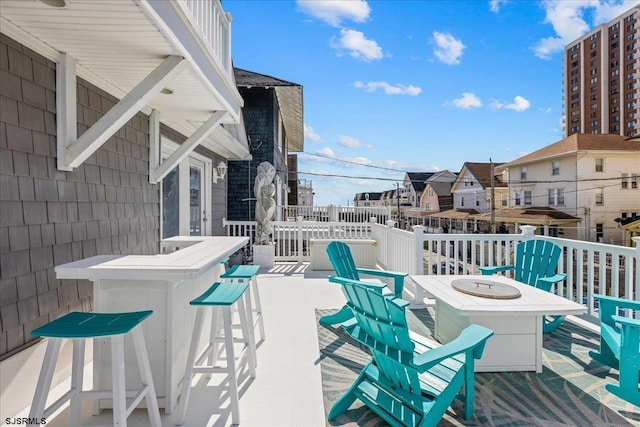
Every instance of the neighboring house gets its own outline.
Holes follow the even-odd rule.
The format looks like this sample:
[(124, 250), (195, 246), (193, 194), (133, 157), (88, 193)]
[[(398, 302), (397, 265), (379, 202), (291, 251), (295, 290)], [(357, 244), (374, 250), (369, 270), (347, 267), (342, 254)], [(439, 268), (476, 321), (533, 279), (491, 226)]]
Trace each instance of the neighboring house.
[(311, 180), (299, 179), (297, 182), (297, 206), (314, 206), (313, 198), (314, 194)]
[(354, 207), (379, 207), (384, 205), (381, 199), (383, 194), (382, 192), (367, 192), (365, 193), (359, 193), (355, 195), (354, 200)]
[(503, 165), (498, 169), (505, 172), (509, 183), (510, 208), (550, 207), (581, 220), (581, 225), (573, 229), (560, 230), (555, 226), (549, 234), (600, 242), (622, 244), (621, 233), (614, 219), (633, 212), (640, 212), (640, 143), (619, 135), (574, 134), (555, 143)]
[(453, 196), (451, 192), (453, 184), (457, 178), (457, 175), (447, 170), (434, 173), (434, 174), (426, 180), (424, 189), (420, 199), (420, 209), (430, 212), (438, 212), (451, 209), (453, 208)]
[(447, 170), (433, 173), (426, 181), (424, 189), (420, 197), (420, 207), (405, 210), (404, 214), (407, 218), (408, 225), (427, 225), (429, 215), (435, 212), (445, 211), (453, 208), (453, 197), (451, 193), (452, 184), (456, 179), (457, 175)]
[[(226, 179), (221, 179), (227, 162), (250, 155), (242, 123), (242, 100), (234, 81), (231, 56), (231, 20), (218, 1), (210, 1), (205, 12), (193, 2), (119, 0), (112, 8), (104, 2), (74, 2), (66, 8), (55, 8), (65, 2), (28, 1), (1, 2), (0, 69), (0, 361), (10, 356), (27, 359), (42, 348), (31, 335), (31, 330), (71, 311), (90, 311), (93, 307), (91, 282), (57, 279), (54, 266), (98, 255), (159, 253), (161, 236), (182, 235), (223, 234), (222, 220), (226, 215)], [(32, 396), (19, 396), (22, 388), (2, 377), (2, 397), (11, 394), (12, 402), (29, 403)], [(3, 400), (3, 413), (8, 416), (16, 409)], [(212, 23), (208, 28), (199, 28), (197, 22)], [(216, 16), (202, 19), (202, 12)]]
[(403, 181), (400, 193), (400, 202), (401, 206), (420, 207), (420, 199), (425, 187), (425, 183), (435, 172), (406, 172)]
[(275, 199), (278, 206), (286, 205), (288, 201), (288, 153), (293, 152), (302, 152), (304, 147), (303, 126), (303, 89), (301, 85), (239, 68), (235, 68), (235, 75), (237, 86), (244, 101), (243, 114), (252, 160), (229, 162), (228, 174), (231, 184), (227, 201), (227, 219), (232, 220), (250, 221), (255, 219), (255, 197), (253, 190), (257, 167), (262, 162), (268, 162), (276, 168), (275, 185)]
[[(490, 205), (492, 185), (496, 196), (496, 203), (503, 198), (500, 195), (507, 191), (507, 186), (502, 182), (502, 178), (494, 170), (503, 163), (484, 163), (465, 162), (452, 187), (451, 191), (453, 195), (453, 205), (454, 209), (472, 209), (480, 213), (486, 212), (490, 209)], [(493, 166), (494, 171), (493, 182), (491, 175)]]
[(640, 217), (637, 213), (633, 213), (633, 215), (625, 217), (618, 218), (614, 221), (618, 222), (619, 226), (622, 230), (623, 234), (622, 239), (623, 245), (628, 246), (635, 246), (635, 242), (631, 238), (640, 236)]

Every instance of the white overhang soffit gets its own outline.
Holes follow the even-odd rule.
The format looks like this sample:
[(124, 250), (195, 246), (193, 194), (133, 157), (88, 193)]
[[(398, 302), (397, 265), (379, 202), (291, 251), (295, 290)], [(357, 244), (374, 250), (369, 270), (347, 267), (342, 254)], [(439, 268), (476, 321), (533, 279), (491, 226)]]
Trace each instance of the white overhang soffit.
[(164, 162), (160, 163), (161, 150), (160, 143), (160, 132), (159, 127), (160, 121), (158, 112), (154, 110), (150, 117), (151, 146), (149, 168), (149, 179), (150, 183), (158, 183), (175, 167), (184, 159), (215, 129), (219, 126), (224, 117), (228, 114), (227, 111), (217, 111), (213, 113), (209, 119), (205, 122), (170, 155)]
[(57, 101), (58, 121), (57, 125), (58, 145), (57, 149), (58, 161), (58, 169), (70, 171), (79, 166), (152, 99), (159, 93), (161, 89), (177, 75), (186, 61), (181, 56), (169, 56), (127, 94), (90, 128), (78, 138), (76, 126), (76, 60), (64, 53), (57, 67), (57, 78), (58, 96)]

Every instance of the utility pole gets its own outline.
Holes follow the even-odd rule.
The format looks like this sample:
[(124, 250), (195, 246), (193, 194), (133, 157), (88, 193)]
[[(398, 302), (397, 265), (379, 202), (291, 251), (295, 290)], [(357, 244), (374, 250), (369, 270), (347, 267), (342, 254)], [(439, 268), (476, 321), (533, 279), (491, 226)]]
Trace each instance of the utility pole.
[(494, 234), (496, 233), (495, 220), (495, 196), (494, 173), (494, 163), (490, 157), (490, 172), (491, 192), (490, 215), (491, 233)]

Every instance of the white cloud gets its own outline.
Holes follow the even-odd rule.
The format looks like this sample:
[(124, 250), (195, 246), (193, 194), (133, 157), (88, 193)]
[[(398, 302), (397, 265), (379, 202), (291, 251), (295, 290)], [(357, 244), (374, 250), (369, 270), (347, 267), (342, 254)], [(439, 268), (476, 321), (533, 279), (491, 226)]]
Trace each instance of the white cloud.
[(480, 99), (475, 94), (468, 92), (463, 93), (461, 98), (455, 99), (450, 103), (456, 107), (466, 109), (482, 107), (482, 103)]
[[(544, 22), (552, 25), (556, 35), (542, 39), (531, 48), (536, 56), (542, 59), (550, 59), (552, 54), (564, 50), (565, 46), (586, 33), (594, 26), (607, 22), (634, 6), (640, 3), (640, 0), (628, 1), (623, 2), (607, 0), (577, 0), (573, 1), (553, 0), (546, 0), (541, 3), (546, 15)], [(588, 16), (594, 17), (591, 26), (585, 19), (585, 14), (588, 10)]]
[(378, 89), (382, 89), (387, 95), (406, 95), (415, 96), (421, 93), (423, 90), (419, 87), (411, 85), (406, 85), (398, 84), (394, 86), (384, 81), (364, 83), (360, 81), (354, 82), (354, 87), (364, 90), (368, 92), (374, 92)]
[(353, 0), (349, 1), (339, 0), (297, 0), (297, 6), (302, 12), (317, 18), (332, 26), (338, 27), (344, 19), (359, 23), (366, 22), (369, 17), (370, 11), (370, 7), (366, 0)]
[(382, 49), (374, 40), (368, 39), (365, 37), (364, 33), (350, 29), (342, 29), (340, 39), (338, 40), (332, 39), (330, 43), (331, 47), (338, 49), (345, 49), (349, 50), (352, 57), (368, 62), (375, 60), (379, 60), (383, 58), (383, 53)]
[(317, 134), (316, 134), (311, 126), (304, 124), (304, 138), (311, 141), (315, 142), (319, 142), (323, 139)]
[(450, 65), (459, 64), (463, 51), (467, 47), (459, 40), (454, 38), (451, 34), (436, 32), (434, 32), (433, 35), (436, 46), (434, 50), (434, 55), (442, 62)]
[(514, 101), (511, 103), (506, 103), (501, 101), (495, 100), (491, 102), (491, 107), (495, 109), (506, 109), (513, 110), (519, 112), (525, 111), (530, 108), (531, 104), (527, 99), (519, 95), (514, 97)]
[(335, 154), (332, 149), (328, 147), (325, 147), (318, 151), (318, 154), (320, 154), (328, 157), (335, 158)]
[(498, 13), (500, 9), (501, 4), (503, 4), (507, 2), (507, 0), (490, 0), (490, 11), (495, 12), (493, 13)]
[(346, 136), (340, 136), (338, 139), (338, 144), (349, 148), (357, 148), (362, 147), (362, 143), (357, 139), (352, 137)]

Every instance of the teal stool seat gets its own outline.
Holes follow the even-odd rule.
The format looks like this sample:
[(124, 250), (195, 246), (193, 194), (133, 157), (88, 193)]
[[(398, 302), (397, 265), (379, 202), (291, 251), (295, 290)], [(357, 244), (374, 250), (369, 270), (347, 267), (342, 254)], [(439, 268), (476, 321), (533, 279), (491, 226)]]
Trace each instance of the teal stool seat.
[(220, 275), (222, 283), (247, 282), (251, 285), (247, 295), (248, 302), (247, 305), (247, 316), (249, 321), (253, 326), (251, 333), (255, 335), (255, 328), (259, 328), (260, 336), (261, 340), (253, 339), (257, 342), (261, 342), (265, 340), (265, 332), (259, 292), (257, 282), (257, 276), (260, 269), (260, 265), (234, 265), (226, 272)]
[(95, 313), (73, 312), (32, 331), (31, 334), (35, 337), (66, 338), (71, 339), (101, 337), (128, 333), (136, 326), (152, 314), (151, 309), (146, 311), (122, 313)]
[[(240, 420), (239, 411), (239, 393), (238, 380), (241, 376), (239, 370), (241, 363), (237, 369), (234, 345), (235, 340), (233, 333), (232, 306), (237, 305), (242, 336), (240, 340), (243, 344), (242, 352), (237, 359), (242, 359), (245, 354), (250, 377), (254, 378), (256, 374), (255, 342), (247, 316), (246, 301), (250, 284), (245, 282), (236, 282), (224, 283), (216, 282), (198, 297), (190, 301), (190, 305), (197, 307), (197, 310), (182, 388), (177, 425), (182, 425), (185, 420), (191, 388), (192, 376), (197, 373), (213, 373), (222, 372), (227, 374), (233, 424), (239, 424)], [(199, 344), (204, 324), (205, 310), (215, 309), (211, 316), (211, 327), (208, 346), (198, 355)], [(222, 367), (216, 366), (218, 357), (218, 346), (220, 342), (224, 342), (226, 366)], [(219, 327), (220, 314), (222, 314), (222, 328)], [(223, 337), (217, 336), (221, 328), (223, 332)]]
[(232, 283), (223, 285), (217, 281), (206, 291), (198, 297), (190, 302), (190, 305), (197, 305), (201, 306), (212, 305), (226, 306), (234, 304), (244, 293), (249, 285), (246, 283)]
[[(141, 323), (151, 315), (152, 311), (146, 311), (119, 313), (94, 313), (72, 312), (32, 331), (33, 336), (48, 339), (46, 352), (29, 415), (30, 419), (40, 419), (48, 417), (61, 407), (66, 401), (70, 401), (70, 416), (69, 425), (80, 425), (80, 399), (103, 399), (111, 395), (113, 402), (113, 425), (125, 426), (128, 416), (144, 398), (152, 426), (161, 426), (160, 415)], [(112, 387), (111, 391), (95, 390), (83, 390), (83, 381), (85, 340), (94, 338), (104, 339), (109, 338), (111, 342), (112, 380)], [(71, 390), (46, 408), (47, 400), (58, 357), (63, 339), (71, 339), (73, 343), (73, 352), (71, 376)], [(126, 391), (125, 352), (125, 333), (132, 335), (142, 386), (137, 390)], [(127, 406), (127, 397), (132, 397), (132, 401)]]
[(221, 279), (250, 279), (254, 277), (258, 274), (260, 267), (259, 265), (235, 265), (229, 269), (229, 271), (225, 273), (220, 276)]

